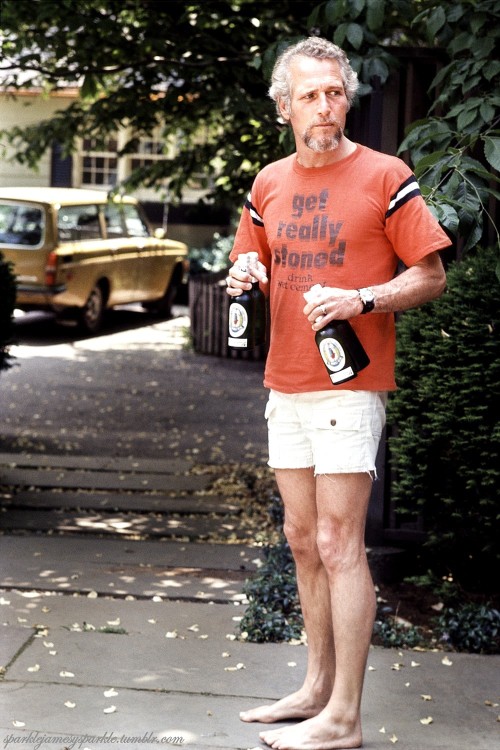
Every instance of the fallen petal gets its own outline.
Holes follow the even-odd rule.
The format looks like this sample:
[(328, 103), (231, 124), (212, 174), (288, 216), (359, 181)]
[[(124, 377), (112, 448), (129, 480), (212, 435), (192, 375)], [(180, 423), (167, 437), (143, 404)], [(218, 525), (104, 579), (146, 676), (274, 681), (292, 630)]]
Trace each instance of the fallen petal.
[(396, 735), (394, 733), (390, 739), (390, 742), (394, 744), (398, 742), (398, 739)]
[(118, 692), (113, 688), (111, 688), (106, 691), (104, 691), (103, 695), (106, 697), (114, 697), (118, 695)]
[(38, 672), (40, 669), (40, 665), (38, 664), (33, 665), (35, 666), (29, 667), (28, 666), (27, 671), (30, 672)]
[(421, 697), (424, 701), (432, 701), (432, 696), (430, 695), (425, 694), (421, 694), (420, 698)]
[(433, 723), (433, 718), (429, 716), (429, 717), (424, 718), (420, 719), (420, 723), (424, 725), (429, 725)]
[(12, 723), (14, 727), (19, 728), (24, 727), (25, 725), (25, 723), (21, 721), (15, 720), (13, 720)]
[(63, 704), (68, 708), (72, 708), (71, 709), (76, 707), (76, 703), (75, 703), (71, 701), (67, 701)]
[(421, 664), (415, 661), (412, 661), (411, 663), (411, 667), (419, 667), (420, 665)]
[(110, 714), (116, 712), (117, 709), (116, 706), (112, 705), (112, 706), (106, 708), (102, 711), (106, 714)]
[(61, 677), (64, 677), (67, 678), (76, 676), (73, 673), (69, 671), (64, 671), (64, 670), (59, 673), (60, 678)]
[(449, 656), (445, 656), (442, 660), (441, 663), (446, 666), (450, 666), (454, 663), (447, 657)]

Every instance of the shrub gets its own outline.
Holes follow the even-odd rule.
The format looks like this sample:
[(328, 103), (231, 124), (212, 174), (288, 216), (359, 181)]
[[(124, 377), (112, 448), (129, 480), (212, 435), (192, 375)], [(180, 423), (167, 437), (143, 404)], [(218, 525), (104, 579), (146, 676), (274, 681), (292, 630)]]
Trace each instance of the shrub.
[(500, 477), (500, 425), (498, 421), (500, 386), (500, 284), (495, 272), (497, 254), (493, 248), (469, 255), (449, 268), (447, 290), (438, 300), (403, 314), (398, 323), (397, 377), (400, 388), (389, 402), (388, 418), (397, 428), (389, 443), (395, 475), (393, 483), (393, 498), (398, 512), (422, 517), (428, 538), (421, 551), (422, 563), (438, 577), (449, 571), (456, 582), (468, 589), (486, 591), (495, 585), (495, 574), (499, 555), (496, 526), (499, 509), (498, 489)]
[(8, 346), (12, 340), (12, 325), (13, 313), (15, 305), (16, 291), (15, 277), (12, 268), (12, 264), (4, 260), (0, 252), (0, 370), (5, 369), (9, 366), (11, 357), (8, 352)]
[(190, 270), (190, 275), (195, 275), (206, 272), (218, 272), (229, 266), (229, 254), (232, 248), (234, 241), (234, 235), (225, 237), (215, 232), (211, 245), (203, 248), (191, 248), (189, 252)]
[(240, 632), (246, 634), (247, 641), (256, 642), (278, 642), (301, 638), (303, 623), (297, 590), (294, 562), (288, 544), (284, 539), (280, 542), (265, 550), (266, 561), (256, 576), (246, 582), (243, 590), (249, 601), (245, 614), (240, 623)]
[(467, 603), (465, 606), (445, 609), (437, 620), (436, 632), (443, 641), (457, 650), (473, 653), (493, 654), (500, 653), (500, 611), (484, 604)]

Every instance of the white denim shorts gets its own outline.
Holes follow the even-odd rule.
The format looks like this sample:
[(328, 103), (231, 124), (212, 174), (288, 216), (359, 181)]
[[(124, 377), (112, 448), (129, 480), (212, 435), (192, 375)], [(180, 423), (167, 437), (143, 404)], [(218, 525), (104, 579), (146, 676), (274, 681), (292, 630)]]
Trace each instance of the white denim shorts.
[(313, 467), (316, 474), (350, 473), (367, 472), (376, 477), (375, 462), (380, 439), (385, 423), (386, 392), (340, 390), (287, 394), (271, 390), (265, 412), (268, 425), (269, 449), (269, 466), (276, 469), (293, 469)]

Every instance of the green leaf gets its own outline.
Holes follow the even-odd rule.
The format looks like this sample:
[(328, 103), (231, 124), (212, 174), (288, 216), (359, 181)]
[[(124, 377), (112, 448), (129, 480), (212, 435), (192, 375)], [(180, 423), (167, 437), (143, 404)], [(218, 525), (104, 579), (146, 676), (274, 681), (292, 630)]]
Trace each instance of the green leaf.
[(346, 34), (347, 39), (355, 49), (359, 49), (363, 42), (364, 33), (361, 25), (353, 23), (349, 23), (347, 27)]
[(443, 7), (440, 5), (433, 11), (428, 19), (427, 24), (427, 32), (429, 40), (432, 42), (438, 32), (444, 25), (446, 21), (446, 16)]
[(500, 171), (500, 137), (494, 137), (487, 136), (483, 137), (485, 158), (486, 158), (488, 162), (495, 170)]
[(493, 121), (495, 114), (495, 108), (488, 102), (486, 101), (481, 104), (480, 109), (480, 113), (485, 123), (489, 124)]
[(343, 2), (339, 2), (339, 0), (329, 0), (325, 7), (325, 18), (329, 25), (335, 26), (340, 18), (342, 17), (345, 11), (344, 4)]
[(459, 130), (463, 130), (475, 120), (478, 112), (478, 107), (476, 106), (465, 110), (460, 113), (457, 120), (457, 125)]
[(366, 19), (367, 26), (370, 31), (377, 31), (383, 27), (385, 16), (385, 0), (368, 0), (367, 6)]

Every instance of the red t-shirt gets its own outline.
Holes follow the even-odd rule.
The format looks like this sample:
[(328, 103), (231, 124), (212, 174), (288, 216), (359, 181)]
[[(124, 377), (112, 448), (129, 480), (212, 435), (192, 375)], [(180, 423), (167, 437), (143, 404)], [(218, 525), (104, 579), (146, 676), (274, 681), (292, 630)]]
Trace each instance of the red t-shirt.
[(302, 311), (306, 303), (303, 294), (315, 284), (346, 289), (355, 289), (384, 283), (393, 278), (400, 260), (407, 266), (413, 265), (427, 255), (451, 243), (425, 204), (413, 173), (400, 159), (358, 145), (352, 154), (334, 164), (319, 168), (304, 168), (297, 161), (295, 154), (267, 166), (257, 175), (244, 207), (230, 259), (235, 262), (239, 253), (257, 251), (268, 271), (271, 321), (270, 346), (265, 369), (264, 386), (286, 393), (311, 392), (333, 388), (363, 390), (393, 390), (396, 386), (394, 377), (395, 335), (394, 315), (390, 313), (370, 313), (349, 319), (370, 358), (370, 363), (353, 381), (333, 386), (319, 354), (311, 326)]

